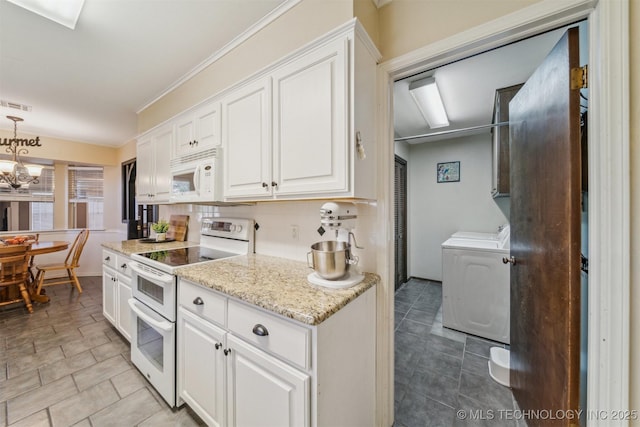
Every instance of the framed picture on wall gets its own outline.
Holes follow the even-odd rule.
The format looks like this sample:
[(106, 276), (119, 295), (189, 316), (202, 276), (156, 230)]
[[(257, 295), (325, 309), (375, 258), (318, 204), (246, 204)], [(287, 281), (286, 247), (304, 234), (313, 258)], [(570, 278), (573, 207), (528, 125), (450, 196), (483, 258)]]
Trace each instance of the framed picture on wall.
[(453, 162), (437, 163), (437, 183), (456, 182), (460, 181), (460, 161), (455, 161)]

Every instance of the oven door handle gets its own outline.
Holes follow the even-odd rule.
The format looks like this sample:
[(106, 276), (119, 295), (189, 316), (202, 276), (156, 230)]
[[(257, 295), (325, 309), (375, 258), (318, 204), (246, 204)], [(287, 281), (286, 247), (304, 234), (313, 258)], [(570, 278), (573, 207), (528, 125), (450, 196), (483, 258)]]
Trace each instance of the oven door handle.
[(171, 284), (174, 279), (173, 275), (163, 273), (159, 274), (153, 274), (146, 271), (141, 268), (139, 263), (131, 260), (128, 264), (131, 269), (138, 275), (143, 277), (153, 282), (167, 284)]
[(143, 320), (152, 326), (156, 328), (166, 332), (170, 332), (173, 327), (173, 323), (168, 321), (158, 321), (150, 316), (141, 309), (138, 305), (138, 301), (132, 298), (128, 300), (129, 306), (134, 313)]

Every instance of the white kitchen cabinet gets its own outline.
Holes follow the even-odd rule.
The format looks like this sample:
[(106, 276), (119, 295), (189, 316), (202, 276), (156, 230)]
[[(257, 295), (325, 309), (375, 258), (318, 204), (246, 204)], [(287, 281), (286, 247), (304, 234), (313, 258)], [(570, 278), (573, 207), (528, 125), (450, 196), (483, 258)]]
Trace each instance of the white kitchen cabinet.
[(129, 260), (127, 256), (103, 249), (103, 315), (127, 340), (131, 341), (131, 314), (128, 301), (132, 296), (131, 281), (131, 275), (127, 264)]
[[(274, 68), (266, 77), (234, 91), (231, 96), (233, 101), (243, 100), (244, 106), (228, 113), (223, 100), (223, 144), (225, 151), (225, 199), (230, 200), (295, 199), (338, 197), (375, 199), (376, 194), (375, 100), (376, 86), (376, 64), (379, 54), (362, 28), (355, 21), (352, 26), (330, 35)], [(248, 88), (253, 86), (264, 88), (259, 99)], [(264, 107), (264, 97), (268, 97), (271, 108)], [(272, 127), (273, 141), (269, 138)]]
[(221, 125), (220, 102), (210, 102), (190, 112), (184, 114), (175, 120), (175, 128), (176, 132), (173, 153), (173, 158), (180, 158), (203, 151), (221, 144)]
[(171, 183), (170, 167), (171, 153), (174, 138), (173, 125), (166, 125), (146, 135), (139, 140), (137, 146), (137, 163), (136, 186), (136, 195), (138, 203), (156, 204), (169, 202)]
[(243, 427), (265, 425), (263, 426), (301, 427), (310, 425), (310, 376), (306, 374), (229, 334), (227, 339), (228, 353), (228, 412), (229, 426)]
[(240, 427), (261, 425), (314, 427), (334, 425), (370, 426), (375, 424), (375, 288), (370, 289), (317, 326), (303, 324), (179, 278), (178, 291), (178, 320), (177, 377), (179, 398), (186, 403), (209, 425), (236, 426)]
[(223, 120), (222, 124), (224, 171), (224, 197), (229, 198), (270, 198), (272, 193), (271, 166), (271, 87), (269, 78), (262, 78), (234, 90), (222, 100), (222, 112)]
[(227, 425), (225, 417), (225, 358), (224, 353), (226, 332), (204, 319), (188, 311), (181, 306), (178, 310), (178, 345), (177, 350), (178, 370), (177, 375), (178, 397), (186, 403), (210, 426), (223, 426)]

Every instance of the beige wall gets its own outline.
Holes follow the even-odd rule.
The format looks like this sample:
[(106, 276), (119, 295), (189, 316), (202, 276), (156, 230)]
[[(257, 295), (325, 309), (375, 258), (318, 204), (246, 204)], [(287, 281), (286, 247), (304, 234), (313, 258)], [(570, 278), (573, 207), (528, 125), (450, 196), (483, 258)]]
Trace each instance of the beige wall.
[(353, 17), (352, 7), (349, 1), (304, 0), (232, 51), (175, 90), (144, 110), (139, 115), (138, 129), (140, 133), (145, 131), (198, 103), (216, 94), (271, 64), (307, 43), (319, 37)]
[[(639, 78), (640, 74), (640, 30), (637, 24), (640, 20), (640, 0), (631, 0), (629, 21), (630, 35), (630, 74), (631, 78), (630, 87), (630, 119), (631, 127), (630, 131), (631, 155), (630, 163), (631, 173), (631, 288), (631, 326), (630, 330), (631, 336), (631, 382), (630, 407), (640, 410), (640, 310), (636, 309), (640, 306), (640, 213), (640, 162), (640, 82)], [(640, 426), (640, 420), (636, 420), (633, 425)]]
[(383, 56), (383, 61), (402, 55), (434, 42), (487, 22), (538, 2), (539, 0), (452, 0), (448, 1), (436, 0), (393, 0), (379, 10), (380, 50)]
[[(63, 162), (69, 164), (113, 165), (117, 164), (117, 149), (113, 147), (76, 142), (49, 137), (40, 135), (41, 147), (28, 147), (29, 152), (29, 156), (23, 158), (46, 159)], [(0, 138), (13, 138), (13, 131), (0, 130)], [(18, 132), (18, 138), (35, 138), (37, 135), (31, 135), (26, 133)]]

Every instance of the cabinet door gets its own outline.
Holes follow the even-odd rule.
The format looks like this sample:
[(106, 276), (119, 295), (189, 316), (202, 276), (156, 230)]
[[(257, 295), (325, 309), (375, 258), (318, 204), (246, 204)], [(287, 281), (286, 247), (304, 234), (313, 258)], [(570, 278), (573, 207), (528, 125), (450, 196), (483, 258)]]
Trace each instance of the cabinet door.
[(155, 185), (153, 202), (169, 202), (171, 186), (170, 163), (171, 156), (170, 156), (173, 140), (173, 126), (168, 126), (155, 135), (154, 142), (154, 149), (155, 153), (154, 160)]
[(289, 427), (310, 425), (310, 377), (301, 372), (229, 334), (227, 338), (227, 346), (231, 350), (227, 356), (228, 394), (227, 414), (229, 419), (228, 425), (240, 427), (258, 426)]
[(137, 170), (136, 175), (136, 194), (138, 203), (152, 201), (155, 183), (155, 176), (154, 171), (155, 159), (154, 157), (155, 153), (153, 145), (153, 140), (149, 137), (138, 142), (137, 147), (137, 151), (136, 166)]
[(225, 393), (224, 380), (225, 382), (223, 348), (226, 332), (201, 318), (180, 307), (178, 314), (177, 381), (179, 398), (183, 399), (209, 426), (226, 426), (224, 409)]
[(122, 275), (118, 274), (117, 279), (117, 323), (116, 327), (129, 342), (131, 341), (131, 310), (128, 301), (132, 296), (131, 283), (131, 279)]
[(109, 320), (113, 325), (117, 327), (116, 308), (116, 300), (117, 282), (115, 270), (103, 266), (103, 314), (107, 320)]
[(198, 109), (195, 113), (194, 119), (195, 127), (195, 131), (194, 146), (196, 151), (199, 151), (213, 147), (221, 144), (221, 131), (220, 108), (220, 102), (214, 102)]
[(271, 148), (270, 79), (266, 78), (251, 83), (236, 90), (222, 101), (222, 115), (223, 119), (222, 130), (223, 141), (225, 185), (224, 198), (259, 197), (271, 197)]
[(174, 149), (174, 158), (182, 156), (189, 153), (191, 148), (193, 148), (194, 134), (194, 122), (192, 114), (188, 114), (176, 120), (176, 135)]
[(274, 181), (278, 184), (273, 193), (280, 195), (315, 193), (332, 193), (349, 190), (349, 165), (347, 113), (348, 109), (348, 78), (347, 39), (340, 39), (328, 45), (311, 52), (274, 72), (273, 77), (274, 151)]

